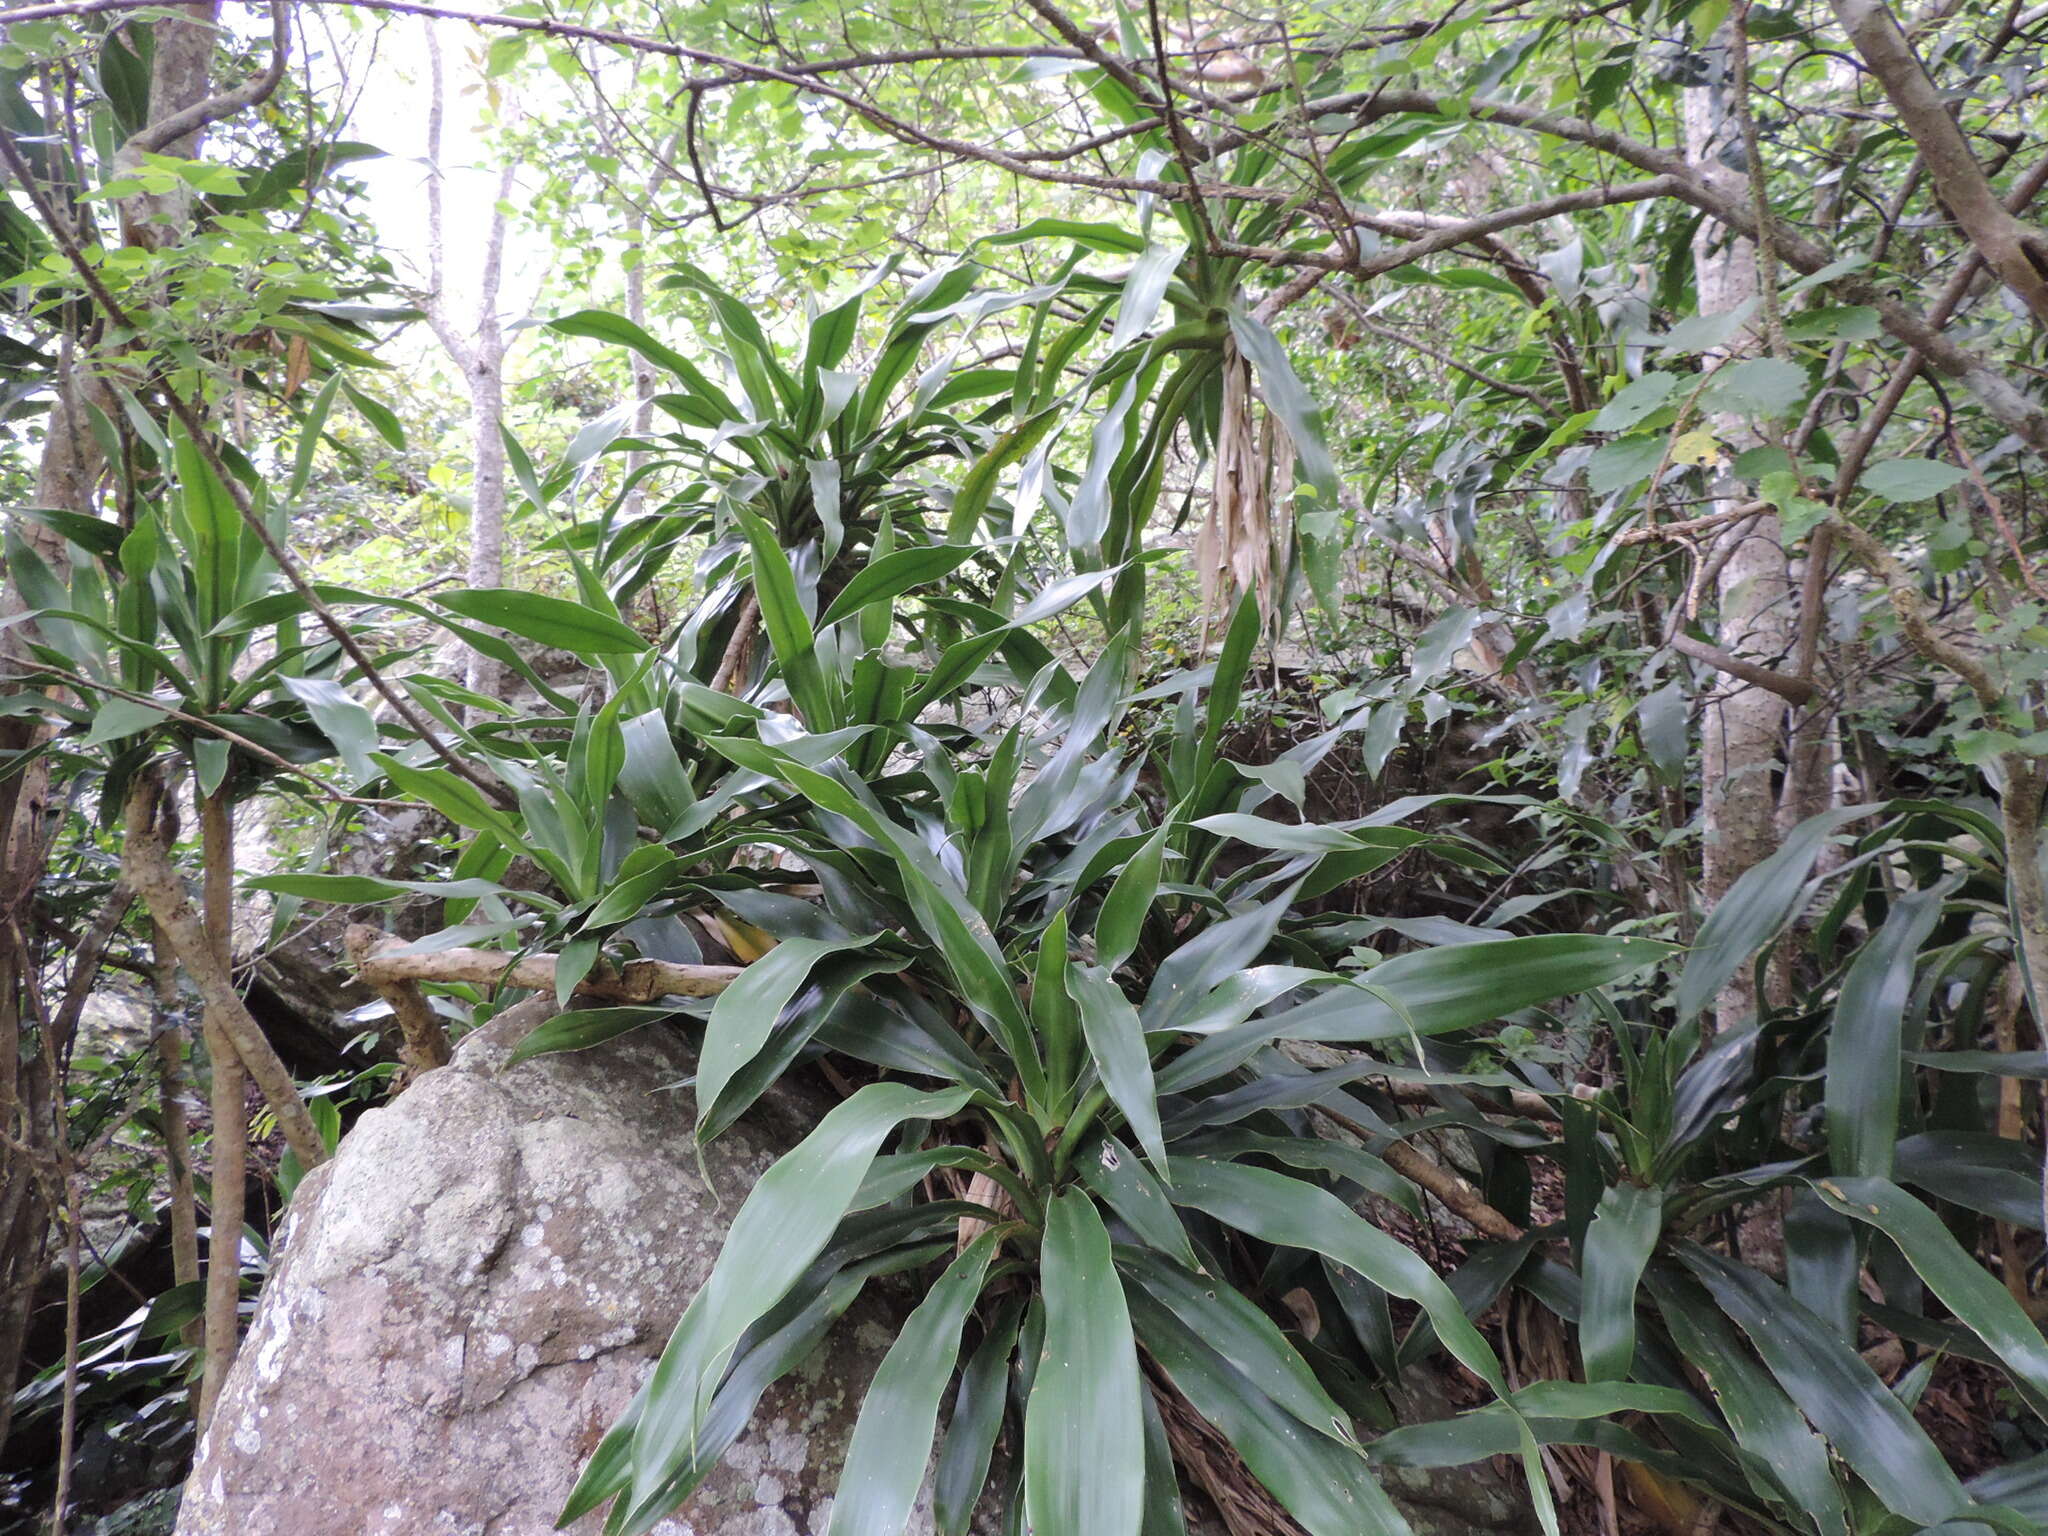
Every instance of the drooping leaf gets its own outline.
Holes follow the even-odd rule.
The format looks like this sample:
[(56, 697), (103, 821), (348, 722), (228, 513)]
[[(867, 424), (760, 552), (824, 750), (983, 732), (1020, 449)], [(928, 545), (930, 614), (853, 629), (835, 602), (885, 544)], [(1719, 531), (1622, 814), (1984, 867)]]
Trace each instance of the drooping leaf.
[(1663, 1189), (1621, 1182), (1604, 1193), (1586, 1235), (1582, 1261), (1583, 1282), (1580, 1345), (1587, 1382), (1627, 1380), (1636, 1348), (1635, 1300), (1638, 1283), (1662, 1227)]
[(813, 1131), (760, 1178), (735, 1217), (712, 1274), (691, 1301), (656, 1366), (634, 1435), (630, 1521), (651, 1523), (669, 1508), (658, 1499), (669, 1476), (688, 1460), (718, 1384), (744, 1332), (781, 1299), (827, 1242), (856, 1194), (883, 1139), (906, 1119), (941, 1120), (960, 1111), (971, 1095), (964, 1089), (927, 1094), (893, 1082), (866, 1085), (825, 1115)]
[(1892, 1511), (1931, 1526), (1964, 1516), (1970, 1502), (1951, 1468), (1899, 1399), (1889, 1391), (1853, 1349), (1767, 1277), (1703, 1249), (1687, 1247), (1680, 1256), (1754, 1344), (1771, 1372), (1804, 1414)]
[(1066, 982), (1068, 993), (1077, 1005), (1085, 1039), (1101, 1079), (1156, 1169), (1165, 1170), (1166, 1160), (1150, 1058), (1139, 1014), (1112, 979), (1099, 969), (1070, 965)]
[(1137, 1354), (1122, 1286), (1113, 1265), (1108, 1235), (1086, 1192), (1072, 1188), (1049, 1203), (1040, 1261), (1046, 1316), (1044, 1348), (1026, 1410), (1023, 1453), (1025, 1515), (1034, 1536), (1139, 1536), (1144, 1504), (1144, 1436)]
[(647, 650), (647, 641), (618, 620), (574, 602), (537, 593), (498, 588), (470, 590), (437, 594), (435, 602), (460, 616), (509, 631), (531, 641), (588, 656), (636, 654)]
[(1224, 1434), (1256, 1477), (1312, 1536), (1411, 1536), (1410, 1528), (1355, 1449), (1311, 1429), (1266, 1396), (1167, 1307), (1141, 1292), (1134, 1294), (1133, 1310), (1146, 1348), (1197, 1411)]
[(825, 1536), (902, 1536), (929, 1462), (941, 1398), (955, 1368), (963, 1326), (979, 1295), (999, 1242), (995, 1233), (985, 1232), (960, 1253), (907, 1319), (867, 1389), (846, 1454)]
[(1715, 906), (1700, 929), (1678, 983), (1678, 1010), (1681, 1023), (1692, 1018), (1708, 1005), (1740, 967), (1782, 930), (1798, 912), (1810, 877), (1827, 839), (1848, 823), (1874, 813), (1879, 807), (1864, 804), (1824, 812), (1800, 823), (1784, 839), (1778, 851), (1743, 874)]
[(1908, 893), (1896, 902), (1881, 928), (1862, 946), (1843, 980), (1828, 1040), (1825, 1106), (1830, 1162), (1839, 1173), (1885, 1177), (1891, 1173), (1899, 1129), (1904, 1014), (1911, 997), (1919, 951), (1940, 918), (1949, 889), (1946, 883)]

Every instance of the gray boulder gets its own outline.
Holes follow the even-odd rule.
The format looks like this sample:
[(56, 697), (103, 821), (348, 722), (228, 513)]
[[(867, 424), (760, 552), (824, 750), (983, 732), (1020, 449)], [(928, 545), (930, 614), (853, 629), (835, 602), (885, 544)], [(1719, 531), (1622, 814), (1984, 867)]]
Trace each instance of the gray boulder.
[[(731, 1215), (761, 1172), (802, 1133), (798, 1106), (773, 1098), (706, 1151), (708, 1188), (691, 1145), (686, 1109), (668, 1089), (692, 1069), (679, 1037), (650, 1028), (603, 1047), (503, 1068), (512, 1045), (546, 1012), (520, 1007), (464, 1041), (454, 1061), (357, 1123), (334, 1158), (299, 1187), (271, 1277), (185, 1489), (178, 1536), (538, 1536), (550, 1530), (586, 1456), (629, 1401), (715, 1258)], [(860, 1393), (890, 1340), (882, 1301), (857, 1305), (807, 1367), (769, 1393), (749, 1430), (683, 1514), (656, 1527), (663, 1536), (811, 1536), (820, 1531)]]

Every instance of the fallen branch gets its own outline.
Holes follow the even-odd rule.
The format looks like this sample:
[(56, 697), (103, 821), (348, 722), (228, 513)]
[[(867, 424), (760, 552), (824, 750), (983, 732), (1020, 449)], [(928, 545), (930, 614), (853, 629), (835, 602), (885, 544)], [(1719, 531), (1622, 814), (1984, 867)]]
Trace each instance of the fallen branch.
[(445, 1029), (416, 982), (408, 980), (374, 980), (366, 963), (372, 950), (387, 937), (379, 930), (357, 923), (346, 930), (345, 944), (351, 962), (392, 1010), (401, 1034), (401, 1054), (412, 1078), (449, 1063), (452, 1053)]
[[(555, 988), (556, 958), (539, 954), (516, 958), (497, 951), (461, 948), (429, 953), (410, 953), (405, 941), (368, 930), (373, 937), (359, 942), (352, 930), (348, 949), (361, 977), (375, 988), (421, 982), (506, 986), (550, 992)], [(649, 1003), (664, 997), (702, 997), (718, 995), (738, 979), (744, 968), (739, 966), (678, 964), (653, 960), (635, 960), (616, 970), (600, 966), (575, 987), (575, 997), (619, 1003)]]

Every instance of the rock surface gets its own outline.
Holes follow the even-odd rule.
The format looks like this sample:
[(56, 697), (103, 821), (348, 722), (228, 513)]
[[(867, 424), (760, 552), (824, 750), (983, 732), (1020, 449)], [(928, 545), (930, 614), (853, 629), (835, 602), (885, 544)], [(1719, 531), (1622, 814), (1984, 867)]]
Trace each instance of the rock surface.
[[(299, 1186), (254, 1322), (187, 1483), (176, 1536), (541, 1536), (550, 1531), (584, 1460), (632, 1397), (713, 1261), (737, 1205), (772, 1160), (797, 1140), (819, 1109), (780, 1088), (707, 1150), (701, 1173), (688, 1128), (689, 1105), (669, 1091), (694, 1065), (680, 1037), (651, 1028), (589, 1050), (503, 1067), (513, 1045), (548, 1009), (520, 1006), (463, 1042), (451, 1066), (427, 1074), (392, 1104), (363, 1116), (331, 1161)], [(805, 1367), (772, 1390), (718, 1472), (656, 1536), (821, 1536), (860, 1397), (905, 1311), (902, 1297), (870, 1290)], [(1420, 1536), (1526, 1530), (1521, 1492), (1484, 1465), (1419, 1475), (1391, 1485)], [(1189, 1507), (1191, 1530), (1219, 1536), (1197, 1499)], [(909, 1530), (931, 1536), (930, 1511), (921, 1505)], [(602, 1526), (595, 1514), (572, 1529), (589, 1536)]]
[[(608, 1046), (502, 1069), (512, 1044), (541, 1016), (521, 1007), (464, 1041), (452, 1066), (427, 1075), (391, 1105), (368, 1114), (296, 1194), (275, 1270), (186, 1487), (178, 1536), (538, 1536), (550, 1530), (584, 1458), (629, 1401), (712, 1262), (737, 1202), (800, 1130), (769, 1103), (707, 1150), (707, 1189), (671, 1086), (692, 1069), (679, 1039), (647, 1029)], [(859, 1393), (887, 1345), (879, 1305), (850, 1313), (808, 1367), (770, 1392), (749, 1431), (683, 1514), (656, 1527), (661, 1536), (811, 1536), (820, 1531)]]

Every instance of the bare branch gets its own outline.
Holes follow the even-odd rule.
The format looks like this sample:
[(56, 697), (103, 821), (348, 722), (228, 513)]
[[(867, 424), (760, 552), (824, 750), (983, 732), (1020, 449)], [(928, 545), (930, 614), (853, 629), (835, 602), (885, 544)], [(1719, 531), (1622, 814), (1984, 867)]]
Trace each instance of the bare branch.
[[(541, 955), (518, 956), (464, 947), (432, 953), (406, 953), (404, 941), (372, 934), (376, 942), (360, 941), (351, 933), (349, 949), (364, 980), (377, 987), (421, 981), (514, 987), (551, 992), (555, 985), (556, 957)], [(740, 977), (742, 966), (684, 965), (652, 960), (636, 960), (615, 971), (600, 966), (576, 987), (576, 996), (623, 1003), (650, 1003), (664, 997), (706, 997), (722, 992)]]
[(1939, 195), (1985, 261), (2041, 321), (2048, 322), (2048, 238), (2010, 213), (1990, 184), (1955, 119), (1883, 0), (1833, 0), (1833, 11), (1863, 61), (1877, 79), (1921, 153)]

